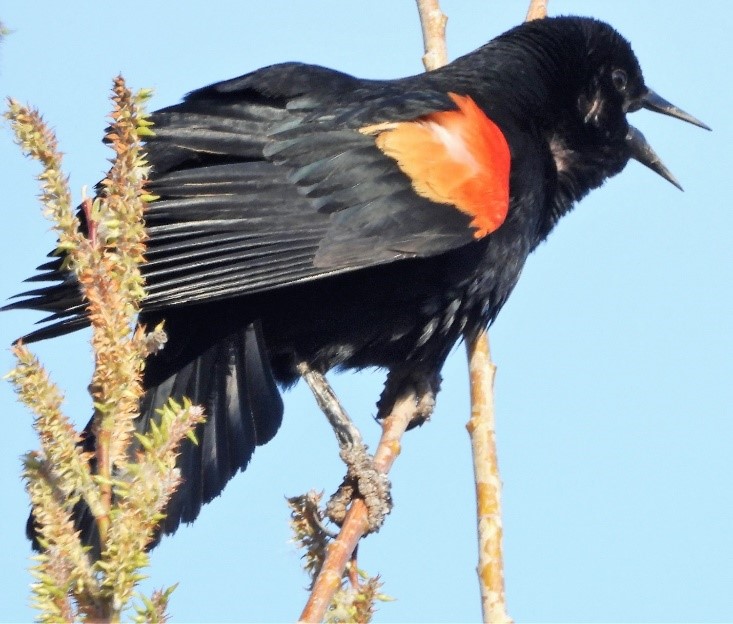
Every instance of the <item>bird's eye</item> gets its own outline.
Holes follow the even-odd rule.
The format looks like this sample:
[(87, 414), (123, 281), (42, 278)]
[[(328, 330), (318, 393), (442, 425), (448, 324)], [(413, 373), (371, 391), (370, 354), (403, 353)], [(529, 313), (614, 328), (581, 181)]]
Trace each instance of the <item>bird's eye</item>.
[(614, 86), (619, 93), (624, 93), (627, 87), (628, 78), (627, 74), (624, 70), (620, 69), (614, 69), (611, 75)]

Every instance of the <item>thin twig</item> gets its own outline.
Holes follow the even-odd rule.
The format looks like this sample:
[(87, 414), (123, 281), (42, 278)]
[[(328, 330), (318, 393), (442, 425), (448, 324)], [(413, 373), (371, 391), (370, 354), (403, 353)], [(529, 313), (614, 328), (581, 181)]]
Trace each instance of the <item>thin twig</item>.
[[(496, 368), (491, 360), (488, 335), (488, 331), (482, 331), (473, 342), (467, 344), (470, 375), (472, 414), (467, 426), (472, 445), (477, 503), (477, 524), (479, 547), (479, 561), (477, 569), (481, 593), (483, 622), (511, 622), (506, 610), (502, 546), (501, 484), (496, 446), (495, 421), (493, 390)], [(531, 0), (525, 21), (547, 17), (547, 0)]]
[(441, 11), (438, 0), (416, 0), (422, 29), (425, 53), (422, 60), (427, 72), (447, 64), (448, 59), (445, 32), (448, 17)]
[(467, 347), (469, 363), (471, 396), (471, 418), (466, 426), (470, 436), (472, 446), (477, 505), (477, 521), (479, 545), (479, 561), (477, 569), (481, 593), (483, 622), (500, 623), (511, 622), (506, 610), (503, 567), (501, 506), (500, 502), (501, 484), (497, 459), (493, 389), (496, 368), (491, 360), (487, 331), (482, 331), (476, 339)]
[[(368, 510), (363, 500), (356, 498), (347, 513), (338, 537), (329, 545), (325, 561), (315, 582), (307, 603), (298, 622), (321, 622), (335, 593), (340, 588), (343, 572), (358, 542), (368, 529)], [(418, 397), (411, 393), (397, 401), (391, 413), (382, 422), (382, 435), (374, 459), (374, 467), (384, 474), (388, 473), (400, 450), (400, 441), (415, 413)]]
[[(484, 622), (511, 622), (506, 612), (501, 542), (502, 532), (501, 526), (500, 483), (495, 443), (493, 401), (493, 381), (495, 368), (490, 359), (487, 332), (482, 331), (473, 343), (466, 343), (471, 374), (471, 418), (467, 426), (471, 438), (477, 498), (477, 519), (479, 546), (479, 560), (478, 571)], [(447, 20), (440, 10), (437, 0), (417, 0), (420, 13), (426, 52), (423, 61), (428, 71), (447, 63), (445, 37), (445, 24)]]
[(526, 21), (530, 21), (547, 17), (547, 6), (548, 0), (531, 0), (525, 20)]

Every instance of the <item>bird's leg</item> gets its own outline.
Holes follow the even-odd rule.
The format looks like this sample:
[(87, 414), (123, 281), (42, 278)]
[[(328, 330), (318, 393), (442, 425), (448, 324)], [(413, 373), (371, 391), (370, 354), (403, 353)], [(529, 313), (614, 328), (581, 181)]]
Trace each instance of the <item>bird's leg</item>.
[[(356, 492), (363, 497), (368, 509), (369, 533), (379, 529), (392, 506), (389, 481), (385, 475), (374, 468), (373, 458), (356, 446), (341, 446), (341, 456), (348, 468), (346, 478), (337, 491), (331, 498), (326, 509), (328, 517), (340, 525)], [(441, 379), (438, 373), (421, 371), (411, 369), (392, 369), (389, 374), (382, 394), (378, 403), (378, 419), (383, 419), (389, 416), (398, 402), (414, 397), (415, 407), (407, 429), (423, 424), (432, 414)]]
[(343, 408), (333, 390), (323, 374), (310, 368), (307, 363), (301, 362), (298, 366), (298, 371), (309, 386), (314, 395), (319, 406), (329, 421), (336, 435), (340, 450), (340, 456), (347, 467), (347, 473), (342, 484), (326, 506), (326, 515), (337, 524), (341, 524), (348, 508), (355, 496), (361, 497), (365, 502), (368, 512), (369, 532), (378, 531), (393, 506), (390, 491), (391, 485), (386, 475), (375, 468), (373, 457), (369, 454), (358, 429)]
[(415, 397), (415, 413), (409, 425), (408, 430), (425, 423), (431, 417), (435, 404), (435, 398), (440, 388), (441, 378), (440, 374), (436, 372), (428, 372), (411, 369), (392, 369), (388, 375), (383, 392), (377, 405), (378, 409), (377, 418), (381, 420), (390, 414), (395, 404), (404, 397), (410, 395)]
[(339, 402), (338, 398), (323, 374), (313, 369), (305, 362), (297, 364), (297, 370), (311, 390), (319, 407), (326, 416), (334, 431), (340, 448), (355, 447), (365, 447), (360, 432)]

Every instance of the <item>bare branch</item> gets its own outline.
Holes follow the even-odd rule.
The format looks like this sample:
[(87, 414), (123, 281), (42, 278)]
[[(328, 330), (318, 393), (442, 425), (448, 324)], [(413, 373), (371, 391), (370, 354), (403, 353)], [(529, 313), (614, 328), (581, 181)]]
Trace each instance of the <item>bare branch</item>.
[(503, 566), (501, 506), (500, 502), (501, 484), (497, 459), (493, 389), (496, 368), (491, 359), (487, 332), (483, 331), (467, 348), (469, 362), (471, 397), (471, 418), (466, 426), (470, 436), (472, 445), (477, 505), (479, 552), (478, 574), (481, 593), (483, 621), (494, 623), (512, 622), (506, 611)]
[[(320, 572), (314, 584), (308, 601), (300, 617), (300, 622), (321, 622), (335, 593), (340, 588), (343, 572), (360, 538), (367, 532), (369, 525), (367, 507), (363, 500), (356, 498), (347, 513), (338, 538), (329, 545), (327, 555)], [(413, 394), (408, 394), (396, 402), (392, 411), (382, 422), (383, 432), (374, 459), (374, 467), (384, 474), (388, 473), (400, 451), (400, 441), (415, 413), (420, 398)]]
[(530, 21), (547, 17), (547, 6), (548, 0), (531, 0), (529, 8), (526, 16), (525, 21)]
[[(495, 421), (493, 390), (496, 368), (491, 360), (488, 333), (482, 330), (472, 343), (467, 342), (467, 352), (469, 361), (472, 411), (467, 427), (472, 445), (477, 504), (477, 524), (479, 547), (478, 575), (481, 593), (483, 622), (511, 622), (506, 610), (502, 546), (501, 485), (496, 446)], [(525, 21), (547, 17), (547, 0), (531, 0)]]
[(441, 11), (438, 0), (416, 0), (418, 8), (422, 29), (425, 53), (422, 60), (426, 70), (430, 71), (447, 64), (448, 59), (445, 32), (448, 17)]

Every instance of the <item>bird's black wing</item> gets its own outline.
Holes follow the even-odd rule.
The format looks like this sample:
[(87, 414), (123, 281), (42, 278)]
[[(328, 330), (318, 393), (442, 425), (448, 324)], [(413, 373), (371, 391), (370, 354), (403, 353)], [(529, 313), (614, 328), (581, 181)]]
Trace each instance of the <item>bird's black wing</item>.
[[(180, 305), (232, 298), (405, 258), (436, 255), (475, 240), (470, 215), (416, 193), (410, 178), (376, 144), (374, 134), (362, 129), (420, 118), (433, 112), (457, 108), (449, 94), (429, 89), (406, 89), (402, 82), (365, 81), (323, 68), (292, 63), (267, 68), (193, 92), (182, 103), (152, 114), (154, 136), (146, 144), (152, 170), (148, 190), (160, 198), (149, 204), (145, 217), (149, 238), (144, 272), (148, 293), (143, 309), (153, 311)], [(31, 340), (72, 330), (84, 323), (83, 306), (74, 283), (55, 260), (39, 268), (44, 272), (31, 279), (57, 282), (52, 286), (25, 293), (26, 299), (9, 305), (51, 311), (54, 324), (27, 336)]]

